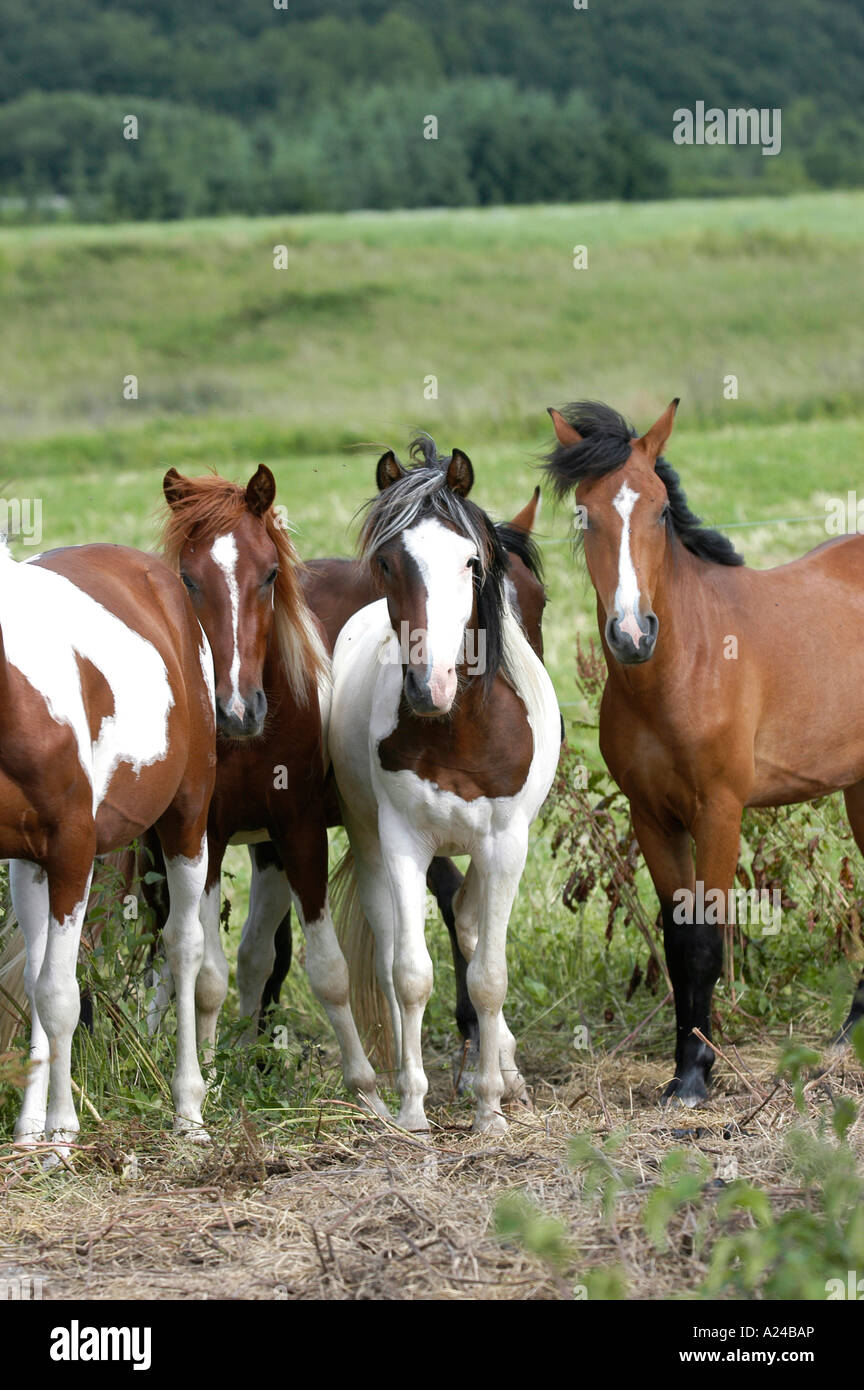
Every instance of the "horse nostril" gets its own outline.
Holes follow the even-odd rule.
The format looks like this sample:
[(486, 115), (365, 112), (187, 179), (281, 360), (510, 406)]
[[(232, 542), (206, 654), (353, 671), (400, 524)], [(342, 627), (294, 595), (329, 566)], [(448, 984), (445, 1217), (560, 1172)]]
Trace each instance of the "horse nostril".
[(262, 688), (255, 691), (251, 701), (251, 711), (255, 720), (260, 723), (266, 715), (268, 706), (266, 697)]

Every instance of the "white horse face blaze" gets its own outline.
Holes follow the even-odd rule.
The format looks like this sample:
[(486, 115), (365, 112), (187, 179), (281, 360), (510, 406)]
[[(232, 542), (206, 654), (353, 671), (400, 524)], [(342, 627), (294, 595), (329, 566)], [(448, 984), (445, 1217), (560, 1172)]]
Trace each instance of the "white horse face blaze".
[(417, 565), (426, 593), (426, 622), (425, 647), (431, 699), (438, 709), (446, 713), (452, 706), (457, 687), (456, 667), (473, 606), (473, 559), (477, 557), (474, 543), (430, 517), (403, 533), (404, 547)]
[(230, 532), (215, 539), (211, 551), (211, 555), (214, 562), (222, 572), (228, 589), (231, 608), (233, 652), (230, 672), (231, 690), (230, 703), (226, 712), (234, 715), (242, 721), (246, 712), (245, 704), (240, 695), (239, 686), (240, 662), (239, 643), (239, 589), (236, 572), (238, 553), (234, 535)]
[(638, 578), (633, 564), (630, 544), (632, 512), (640, 495), (624, 482), (613, 500), (613, 507), (623, 521), (619, 549), (618, 581), (614, 601), (614, 615), (618, 618), (620, 631), (629, 636), (637, 648), (643, 635), (638, 620), (641, 602)]

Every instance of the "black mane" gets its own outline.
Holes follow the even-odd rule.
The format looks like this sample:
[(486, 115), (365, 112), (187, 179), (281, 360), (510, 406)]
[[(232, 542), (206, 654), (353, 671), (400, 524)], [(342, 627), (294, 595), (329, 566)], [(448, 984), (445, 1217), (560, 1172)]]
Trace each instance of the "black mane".
[[(585, 479), (602, 477), (620, 467), (627, 461), (636, 432), (621, 414), (605, 404), (587, 401), (572, 403), (562, 411), (564, 418), (583, 438), (581, 443), (569, 446), (557, 445), (547, 456), (545, 470), (559, 500)], [(671, 529), (689, 551), (699, 558), (713, 563), (735, 566), (745, 563), (727, 537), (718, 531), (704, 526), (699, 518), (690, 510), (677, 473), (665, 459), (661, 457), (656, 462), (656, 472), (665, 485), (669, 501)]]
[(499, 539), (508, 553), (516, 555), (525, 565), (534, 578), (542, 584), (544, 579), (542, 560), (538, 546), (530, 534), (521, 527), (508, 522), (496, 523), (495, 529)]
[[(418, 435), (410, 444), (411, 463), (402, 476), (370, 500), (362, 510), (364, 517), (359, 540), (359, 551), (362, 559), (371, 561), (377, 551), (397, 534), (427, 518), (437, 518), (471, 539), (477, 548), (480, 563), (474, 579), (478, 629), (486, 633), (486, 668), (481, 678), (485, 689), (489, 690), (499, 672), (508, 678), (503, 623), (508, 553), (501, 531), (483, 510), (469, 498), (458, 495), (447, 484), (447, 472), (452, 456), (439, 456), (434, 440), (427, 435)], [(519, 552), (528, 564), (533, 545), (527, 537)], [(535, 573), (540, 563), (537, 555), (529, 566)]]

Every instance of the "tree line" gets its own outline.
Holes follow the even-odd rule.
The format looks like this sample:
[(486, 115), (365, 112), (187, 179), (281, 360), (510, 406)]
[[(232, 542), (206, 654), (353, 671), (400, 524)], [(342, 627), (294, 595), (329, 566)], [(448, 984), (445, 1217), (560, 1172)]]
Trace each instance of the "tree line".
[[(53, 206), (82, 219), (168, 218), (229, 212), (303, 211), (715, 195), (864, 184), (864, 125), (857, 105), (864, 54), (864, 17), (860, 0), (742, 0), (710, 9), (700, 0), (679, 0), (675, 7), (646, 6), (643, 0), (617, 0), (614, 6), (575, 10), (568, 0), (504, 0), (493, 6), (473, 0), (396, 0), (291, 0), (284, 10), (265, 0), (127, 0), (121, 10), (110, 0), (69, 0), (46, 20), (27, 0), (0, 0), (0, 215), (45, 217)], [(673, 111), (699, 100), (718, 106), (780, 107), (783, 115), (783, 153), (772, 159), (749, 147), (682, 148), (672, 142)], [(137, 117), (137, 139), (124, 139), (124, 116)]]

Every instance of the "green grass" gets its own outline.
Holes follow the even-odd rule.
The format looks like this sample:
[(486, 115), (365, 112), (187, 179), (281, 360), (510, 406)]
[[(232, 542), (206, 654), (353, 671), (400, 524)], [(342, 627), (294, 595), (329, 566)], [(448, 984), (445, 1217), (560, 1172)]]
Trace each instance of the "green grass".
[[(56, 458), (80, 456), (82, 434), (156, 430), (158, 446), (172, 416), (227, 420), (225, 443), (213, 440), (214, 462), (245, 457), (268, 434), (280, 447), (319, 453), (365, 437), (398, 442), (414, 422), (471, 440), (511, 436), (532, 445), (544, 438), (543, 406), (579, 395), (612, 399), (641, 417), (679, 394), (690, 424), (846, 412), (861, 405), (860, 363), (864, 331), (852, 288), (863, 278), (860, 238), (864, 193), (754, 200), (305, 217), (110, 228), (68, 227), (0, 232), (0, 287), (5, 311), (0, 371), (7, 446), (26, 464), (26, 440), (46, 462), (45, 434), (58, 434)], [(730, 372), (741, 379), (739, 402), (723, 402), (722, 377)], [(139, 377), (139, 401), (122, 401), (122, 377)], [(572, 247), (588, 245), (589, 269), (572, 269)], [(275, 244), (289, 246), (288, 270), (273, 270)], [(424, 400), (424, 377), (438, 376), (439, 399)]]
[[(475, 461), (477, 499), (496, 516), (509, 517), (528, 500), (550, 434), (544, 406), (593, 395), (626, 410), (645, 428), (675, 394), (684, 398), (668, 455), (683, 477), (693, 507), (711, 523), (724, 524), (751, 564), (777, 563), (822, 541), (825, 499), (864, 486), (864, 330), (855, 289), (862, 281), (861, 231), (864, 194), (810, 194), (786, 199), (381, 214), (0, 231), (0, 285), (4, 324), (0, 361), (5, 475), (10, 493), (43, 499), (43, 547), (95, 539), (151, 546), (163, 472), (169, 463), (193, 473), (212, 465), (241, 480), (262, 460), (273, 469), (303, 556), (350, 551), (353, 516), (371, 491), (376, 446), (403, 448), (412, 426), (427, 428), (448, 448), (458, 443)], [(647, 953), (634, 927), (617, 927), (610, 946), (603, 941), (606, 902), (596, 893), (575, 918), (559, 902), (568, 867), (550, 856), (550, 832), (537, 829), (512, 926), (510, 1011), (522, 1046), (565, 1063), (573, 1023), (583, 1016), (600, 1042), (621, 1037), (649, 1008), (643, 989), (626, 1001), (627, 980)], [(545, 626), (547, 659), (573, 740), (596, 770), (596, 743), (575, 678), (575, 642), (595, 630), (592, 596), (567, 544), (568, 515), (547, 503), (539, 523), (550, 594)], [(762, 999), (760, 1015), (779, 1023), (811, 1009), (810, 1022), (827, 1027), (826, 945), (787, 931), (768, 947), (780, 967), (813, 961), (801, 979), (818, 1003), (795, 992)], [(452, 968), (442, 930), (430, 926), (438, 983), (428, 1019), (434, 1045), (448, 1047)], [(292, 972), (285, 1016), (298, 1036), (327, 1040), (326, 1025), (299, 969)], [(233, 850), (229, 857), (233, 957), (249, 886), (246, 856)], [(139, 400), (121, 400), (122, 377), (139, 376)], [(575, 243), (589, 246), (589, 270), (570, 268)], [(289, 246), (289, 271), (271, 268), (275, 243)], [(739, 376), (739, 400), (722, 399), (726, 373)], [(668, 1044), (669, 1020), (663, 1017), (645, 1039)], [(427, 374), (439, 377), (438, 401), (422, 396)], [(804, 932), (807, 903), (794, 916)]]

